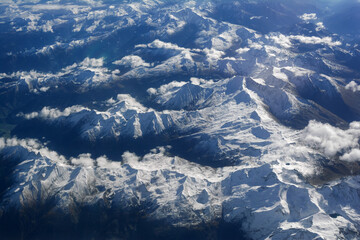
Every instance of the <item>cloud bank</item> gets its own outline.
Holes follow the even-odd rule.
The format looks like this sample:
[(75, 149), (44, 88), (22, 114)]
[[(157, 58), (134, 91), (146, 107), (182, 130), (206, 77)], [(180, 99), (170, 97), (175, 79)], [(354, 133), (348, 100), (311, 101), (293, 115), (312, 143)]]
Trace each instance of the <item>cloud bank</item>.
[(47, 119), (56, 119), (60, 117), (66, 117), (71, 115), (72, 114), (80, 112), (84, 110), (90, 111), (90, 109), (84, 107), (79, 105), (75, 105), (75, 106), (68, 107), (66, 108), (62, 111), (56, 108), (51, 108), (47, 106), (42, 109), (42, 110), (38, 112), (34, 112), (26, 114), (22, 113), (17, 114), (18, 117), (23, 117), (28, 120), (36, 118)]
[[(270, 37), (275, 43), (285, 48), (289, 48), (293, 47), (293, 41), (297, 41), (304, 44), (310, 44), (314, 45), (318, 44), (327, 45), (331, 47), (340, 46), (342, 43), (339, 41), (335, 41), (330, 37), (322, 37), (324, 38), (313, 36), (293, 35), (288, 36), (281, 34), (277, 35), (270, 36)], [(324, 25), (320, 25), (317, 27), (321, 27), (318, 29), (321, 30), (323, 26)]]
[[(102, 168), (121, 168), (121, 162), (114, 162), (108, 159), (105, 155), (97, 158), (93, 158), (90, 153), (83, 153), (76, 157), (72, 157), (69, 159), (58, 153), (49, 149), (36, 139), (28, 139), (8, 138), (4, 138), (0, 137), (0, 153), (5, 153), (2, 151), (15, 147), (19, 147), (24, 149), (29, 153), (33, 153), (42, 157), (46, 158), (59, 164), (87, 167), (94, 167), (96, 166)], [(125, 152), (123, 158), (126, 161), (133, 153)], [(28, 158), (28, 156), (23, 159), (24, 160)], [(20, 153), (19, 151), (16, 152)]]
[(360, 159), (359, 141), (360, 137), (360, 122), (353, 122), (349, 125), (349, 129), (345, 130), (326, 124), (321, 123), (314, 121), (310, 121), (308, 126), (304, 130), (302, 134), (303, 140), (309, 146), (317, 149), (324, 153), (328, 157), (334, 157), (339, 154), (341, 160), (348, 161), (359, 161)]

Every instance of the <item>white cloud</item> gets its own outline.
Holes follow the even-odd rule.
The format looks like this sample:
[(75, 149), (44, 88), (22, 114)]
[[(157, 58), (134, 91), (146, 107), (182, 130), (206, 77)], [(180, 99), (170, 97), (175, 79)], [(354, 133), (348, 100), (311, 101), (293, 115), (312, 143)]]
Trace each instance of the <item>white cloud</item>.
[(213, 48), (210, 49), (206, 48), (202, 51), (206, 54), (208, 59), (213, 60), (221, 59), (223, 55), (224, 55), (226, 54), (222, 51), (217, 50)]
[[(116, 98), (112, 98), (98, 103), (108, 108), (99, 110), (92, 108), (88, 108), (78, 105), (73, 106), (60, 110), (56, 108), (44, 107), (41, 111), (24, 114), (23, 112), (16, 115), (28, 119), (40, 118), (51, 124), (63, 123), (71, 127), (75, 127), (77, 125), (79, 127), (80, 137), (89, 140), (101, 139), (105, 136), (110, 136), (117, 137), (121, 135), (135, 138), (147, 134), (158, 134), (173, 125), (172, 118), (168, 112), (160, 112), (153, 110), (155, 109), (145, 107), (134, 98), (128, 94), (118, 94)], [(154, 124), (155, 127), (146, 127)]]
[(276, 36), (271, 36), (271, 39), (277, 44), (285, 48), (291, 48), (292, 46), (291, 39), (289, 37), (282, 34), (280, 34)]
[(239, 54), (242, 54), (247, 52), (251, 49), (246, 47), (244, 48), (240, 48), (235, 51)]
[(360, 133), (360, 122), (352, 122), (347, 130), (343, 130), (339, 128), (326, 124), (321, 123), (314, 121), (310, 121), (308, 126), (304, 130), (302, 134), (303, 140), (306, 144), (310, 146), (318, 149), (322, 151), (325, 155), (329, 157), (333, 157), (338, 154), (343, 154), (339, 159), (350, 161), (351, 159), (355, 159), (358, 153)]
[(342, 156), (339, 158), (342, 160), (351, 162), (356, 161), (360, 161), (360, 149), (353, 149), (348, 153), (346, 153)]
[(355, 81), (351, 81), (350, 83), (345, 86), (345, 89), (350, 90), (354, 92), (360, 91), (360, 85), (358, 85)]
[(70, 160), (71, 164), (76, 165), (78, 165), (88, 167), (93, 167), (94, 165), (94, 159), (91, 158), (91, 154), (89, 153), (83, 153), (85, 154), (81, 154), (76, 158), (70, 158)]
[(139, 44), (134, 47), (137, 48), (146, 48), (164, 49), (168, 49), (182, 51), (191, 52), (189, 51), (197, 52), (201, 52), (201, 50), (199, 49), (193, 49), (181, 47), (176, 44), (168, 42), (164, 42), (158, 39), (157, 39), (152, 42), (148, 44)]
[(178, 50), (182, 51), (187, 49), (185, 48), (180, 47), (177, 45), (172, 43), (164, 42), (160, 40), (157, 39), (152, 42), (148, 44), (140, 44), (135, 46), (135, 48), (146, 48), (144, 47), (153, 48), (162, 48), (169, 49)]
[(191, 77), (190, 80), (193, 85), (199, 85), (203, 84), (207, 82), (206, 80), (201, 78)]
[(188, 82), (180, 81), (182, 82), (175, 81), (173, 81), (167, 84), (163, 85), (160, 87), (156, 89), (154, 88), (150, 88), (146, 91), (151, 95), (162, 95), (171, 92), (173, 92), (175, 88), (176, 90), (186, 84)]
[(318, 19), (317, 18), (317, 17), (316, 13), (306, 13), (302, 15), (299, 17), (299, 18), (305, 21), (314, 20)]
[[(72, 82), (77, 84), (83, 89), (95, 87), (101, 84), (105, 84), (112, 80), (114, 76), (110, 70), (104, 67), (104, 58), (95, 59), (97, 58), (85, 58), (82, 62), (73, 64), (66, 67), (55, 73), (38, 72), (33, 70), (27, 72), (23, 71), (14, 72), (10, 74), (0, 73), (0, 79), (7, 78), (13, 79), (18, 81), (18, 84), (26, 84), (31, 92), (45, 91), (48, 87), (53, 87), (57, 88), (59, 85), (68, 83), (70, 77)], [(83, 71), (92, 72), (88, 74), (81, 74), (85, 72)]]
[(2, 150), (9, 147), (22, 147), (28, 151), (36, 154), (40, 154), (43, 157), (45, 157), (54, 161), (65, 164), (67, 161), (65, 157), (61, 155), (56, 152), (51, 150), (44, 146), (38, 141), (34, 139), (27, 139), (7, 138), (0, 138), (0, 150)]
[(326, 37), (322, 38), (314, 36), (311, 37), (299, 35), (293, 35), (289, 37), (294, 40), (298, 40), (300, 42), (307, 44), (325, 44), (331, 46), (338, 46), (342, 44), (340, 41), (332, 41), (334, 40), (330, 37)]
[(317, 28), (316, 26), (316, 31), (319, 31), (325, 29), (325, 27), (323, 23), (324, 22), (320, 22), (316, 23)]
[[(96, 165), (101, 168), (120, 168), (122, 163), (109, 160), (105, 155), (97, 158), (93, 159), (90, 153), (85, 153), (81, 154), (77, 157), (72, 157), (68, 160), (62, 155), (45, 147), (42, 143), (37, 140), (33, 139), (4, 138), (0, 137), (0, 151), (1, 151), (7, 148), (16, 147), (21, 147), (25, 149), (30, 153), (36, 154), (61, 164), (65, 164), (66, 165), (70, 163), (77, 166), (92, 167)], [(131, 153), (127, 152), (123, 154), (122, 158), (128, 161), (133, 160), (137, 161), (138, 157)]]
[(133, 68), (140, 67), (148, 67), (152, 66), (150, 64), (145, 62), (141, 57), (134, 55), (124, 56), (121, 60), (114, 61), (113, 64), (118, 65), (124, 65), (124, 66)]
[(122, 158), (124, 164), (130, 164), (134, 162), (138, 162), (140, 159), (140, 157), (139, 157), (135, 154), (127, 151), (123, 153)]
[(66, 117), (74, 113), (80, 112), (84, 110), (88, 110), (89, 112), (89, 109), (79, 105), (75, 105), (75, 106), (68, 107), (66, 108), (62, 111), (56, 108), (44, 107), (41, 111), (37, 112), (27, 113), (29, 114), (20, 113), (16, 115), (19, 117), (23, 117), (26, 119), (42, 118), (43, 119), (55, 119), (61, 117)]
[(41, 87), (40, 90), (42, 92), (46, 92), (51, 88), (49, 87)]
[(110, 160), (105, 156), (101, 156), (96, 159), (97, 166), (101, 168), (110, 168), (112, 169), (121, 168), (121, 162), (115, 162)]
[(263, 47), (264, 46), (259, 43), (251, 41), (253, 40), (248, 39), (248, 43), (249, 47), (253, 49), (260, 50), (263, 48)]
[(36, 14), (38, 15), (33, 14), (31, 15), (30, 15), (26, 18), (29, 22), (28, 23), (27, 30), (30, 31), (38, 31), (49, 32), (53, 32), (53, 27), (67, 22), (67, 20), (59, 19), (49, 20), (43, 21), (45, 20), (41, 20), (41, 14)]
[(332, 47), (341, 45), (342, 43), (339, 41), (335, 41), (330, 37), (324, 37), (322, 38), (314, 36), (308, 37), (310, 36), (296, 35), (292, 35), (288, 36), (281, 34), (277, 35), (274, 35), (270, 36), (270, 40), (271, 39), (277, 44), (285, 48), (291, 48), (293, 45), (292, 40), (298, 41), (305, 44), (322, 44), (327, 45)]
[(169, 43), (161, 41), (157, 39), (152, 42), (153, 43), (148, 44), (148, 47), (157, 48), (163, 48), (179, 50), (185, 50), (185, 48), (180, 47), (177, 45), (173, 43)]
[(264, 17), (262, 16), (253, 16), (249, 18), (251, 19), (249, 20), (258, 19), (262, 19)]

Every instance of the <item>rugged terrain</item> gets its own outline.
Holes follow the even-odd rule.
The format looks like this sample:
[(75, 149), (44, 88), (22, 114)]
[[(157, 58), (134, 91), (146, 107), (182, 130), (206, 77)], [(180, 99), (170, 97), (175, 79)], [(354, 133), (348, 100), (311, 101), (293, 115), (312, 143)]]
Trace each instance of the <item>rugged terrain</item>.
[[(6, 1), (0, 4), (0, 102), (0, 162), (2, 222), (10, 216), (20, 216), (0, 230), (12, 237), (19, 223), (24, 238), (55, 236), (59, 237), (56, 227), (47, 225), (52, 221), (64, 224), (68, 221), (80, 226), (68, 232), (75, 238), (141, 238), (129, 234), (133, 226), (144, 233), (158, 222), (165, 228), (157, 231), (156, 239), (165, 231), (179, 237), (248, 239), (358, 239), (360, 234), (360, 148), (360, 41), (357, 10), (360, 6), (358, 1), (325, 2), (297, 1), (186, 1), (180, 4), (174, 1), (147, 0), (139, 1)], [(110, 229), (111, 233), (100, 233), (85, 227), (85, 218), (100, 218), (98, 228)], [(136, 219), (120, 231), (119, 219)], [(215, 224), (219, 232), (202, 235)], [(35, 224), (35, 233), (29, 230), (28, 221)], [(85, 211), (94, 211), (93, 215), (80, 215)], [(26, 220), (25, 216), (37, 216), (36, 220)], [(182, 236), (176, 228), (186, 232)], [(79, 228), (88, 234), (79, 234)]]

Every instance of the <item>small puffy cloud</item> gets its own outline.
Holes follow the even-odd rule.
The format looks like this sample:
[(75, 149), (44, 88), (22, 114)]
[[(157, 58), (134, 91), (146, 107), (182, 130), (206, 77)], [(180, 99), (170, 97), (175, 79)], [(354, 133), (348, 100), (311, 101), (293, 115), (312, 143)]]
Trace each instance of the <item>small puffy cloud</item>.
[(112, 71), (112, 75), (119, 75), (121, 73), (119, 69), (116, 69)]
[(356, 161), (360, 161), (360, 149), (352, 149), (349, 153), (345, 153), (344, 155), (340, 157), (341, 160), (346, 161), (352, 162)]
[(325, 27), (323, 23), (324, 22), (320, 22), (316, 23), (316, 31), (319, 31), (325, 29)]
[(27, 114), (25, 114), (21, 112), (22, 113), (20, 113), (15, 116), (20, 117), (24, 117), (24, 118), (29, 120), (30, 119), (38, 118), (39, 114), (38, 112), (34, 112)]
[(207, 55), (208, 59), (221, 59), (223, 55), (224, 55), (226, 54), (222, 51), (217, 50), (213, 48), (210, 49), (206, 48), (202, 51)]
[(113, 64), (118, 65), (122, 65), (128, 67), (134, 68), (139, 67), (148, 67), (152, 66), (150, 64), (145, 62), (141, 57), (134, 55), (124, 56), (121, 60), (114, 61)]
[(354, 92), (360, 91), (360, 85), (358, 85), (355, 81), (351, 81), (350, 83), (345, 86), (345, 89), (350, 90)]
[(315, 121), (311, 121), (305, 129), (305, 136), (304, 140), (310, 144), (322, 149), (327, 156), (333, 156), (342, 150), (349, 147), (355, 147), (357, 142), (356, 140), (356, 136), (353, 136), (352, 134), (338, 128), (332, 126), (328, 124), (323, 124)]
[(58, 162), (65, 163), (66, 161), (65, 157), (56, 152), (44, 147), (41, 147), (38, 152), (39, 153), (43, 156), (54, 161)]
[(161, 49), (165, 49), (176, 50), (182, 52), (205, 52), (199, 49), (193, 49), (181, 47), (176, 44), (169, 42), (164, 42), (158, 39), (157, 39), (152, 42), (148, 44), (139, 44), (134, 47), (137, 48), (146, 48)]
[(157, 39), (152, 42), (146, 45), (144, 44), (136, 45), (135, 48), (142, 48), (146, 47), (151, 48), (162, 48), (175, 50), (179, 50), (182, 51), (187, 49), (185, 48), (180, 47), (177, 45), (172, 43), (166, 42), (164, 42), (160, 40)]
[(281, 34), (277, 36), (271, 36), (271, 39), (277, 44), (285, 48), (291, 48), (292, 46), (291, 39), (289, 37), (282, 34)]
[(326, 124), (321, 123), (314, 121), (310, 121), (308, 126), (303, 130), (302, 136), (307, 145), (316, 148), (320, 150), (328, 157), (333, 157), (338, 154), (341, 154), (340, 159), (348, 161), (354, 160), (359, 152), (357, 150), (359, 149), (360, 127), (360, 122), (353, 122), (349, 125), (349, 129), (345, 130)]
[(105, 156), (101, 156), (96, 159), (97, 166), (101, 168), (106, 168), (110, 169), (121, 168), (121, 163), (119, 162), (115, 162), (110, 160)]
[(51, 88), (49, 87), (41, 87), (39, 90), (42, 92), (46, 92)]
[(20, 113), (16, 115), (19, 117), (23, 117), (26, 119), (32, 119), (36, 118), (47, 119), (55, 119), (61, 117), (66, 117), (74, 113), (80, 112), (84, 110), (90, 110), (86, 108), (79, 105), (75, 105), (75, 106), (68, 107), (66, 108), (62, 111), (56, 108), (44, 107), (41, 111), (37, 112), (27, 113), (29, 114)]
[(140, 157), (139, 157), (135, 154), (127, 151), (123, 153), (122, 157), (123, 163), (128, 164), (134, 162), (138, 162), (140, 159)]
[(299, 18), (305, 21), (314, 20), (318, 19), (317, 18), (317, 17), (316, 13), (306, 13), (302, 15), (299, 17)]
[(93, 160), (90, 153), (83, 153), (85, 154), (81, 154), (76, 158), (70, 158), (70, 160), (71, 164), (76, 165), (78, 165), (88, 167), (93, 167), (94, 165), (94, 158)]
[(246, 47), (244, 48), (240, 48), (235, 51), (239, 54), (242, 54), (247, 52), (251, 49)]
[(177, 89), (181, 87), (187, 83), (188, 82), (180, 81), (182, 82), (174, 81), (167, 84), (163, 85), (160, 87), (156, 89), (154, 88), (150, 88), (146, 91), (151, 95), (161, 95), (165, 94), (169, 92), (172, 92), (172, 90)]
[(151, 95), (156, 95), (157, 93), (157, 89), (153, 88), (149, 88), (147, 91), (148, 94)]
[(207, 82), (206, 80), (201, 78), (191, 77), (190, 80), (193, 85), (199, 85), (203, 84)]

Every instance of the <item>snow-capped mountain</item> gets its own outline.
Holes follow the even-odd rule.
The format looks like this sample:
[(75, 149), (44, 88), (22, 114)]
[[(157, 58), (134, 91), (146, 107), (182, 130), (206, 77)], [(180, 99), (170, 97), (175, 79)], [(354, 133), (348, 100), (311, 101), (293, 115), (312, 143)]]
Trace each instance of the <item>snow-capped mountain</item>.
[[(56, 221), (50, 216), (68, 216), (78, 229), (82, 228), (81, 208), (98, 209), (102, 212), (130, 211), (141, 209), (147, 220), (164, 222), (162, 233), (171, 228), (197, 230), (204, 226), (215, 226), (217, 221), (233, 224), (243, 235), (238, 238), (263, 239), (358, 239), (360, 234), (359, 177), (360, 141), (360, 59), (359, 36), (356, 27), (341, 30), (334, 19), (352, 22), (343, 18), (346, 7), (359, 8), (359, 1), (336, 2), (286, 1), (186, 1), (182, 3), (158, 0), (126, 1), (10, 1), (0, 3), (0, 33), (3, 37), (0, 56), (5, 65), (0, 66), (0, 172), (5, 184), (1, 186), (1, 221), (17, 211), (25, 219), (26, 209), (38, 209), (39, 222)], [(119, 217), (101, 216), (111, 234), (94, 238), (129, 238), (127, 230), (119, 230)], [(207, 239), (222, 238), (211, 231), (205, 235)], [(20, 232), (28, 233), (25, 220)]]

